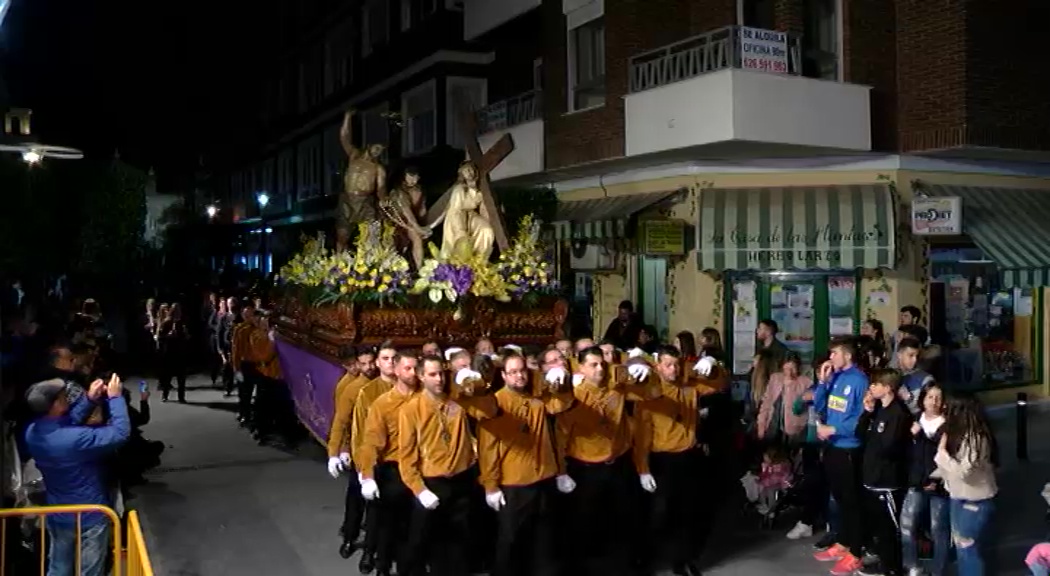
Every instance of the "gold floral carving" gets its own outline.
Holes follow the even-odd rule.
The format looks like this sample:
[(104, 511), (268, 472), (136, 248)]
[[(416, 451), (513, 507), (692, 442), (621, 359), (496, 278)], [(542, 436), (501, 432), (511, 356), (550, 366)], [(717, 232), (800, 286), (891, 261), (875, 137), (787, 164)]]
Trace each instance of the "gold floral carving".
[(464, 302), (456, 309), (404, 309), (342, 304), (314, 307), (300, 305), (291, 300), (280, 301), (277, 328), (283, 338), (338, 360), (345, 346), (355, 344), (376, 344), (390, 339), (399, 345), (414, 346), (433, 340), (446, 344), (471, 345), (482, 337), (492, 338), (496, 343), (547, 344), (564, 336), (564, 327), (569, 311), (568, 303), (561, 299), (549, 298), (532, 308), (484, 299), (471, 299)]

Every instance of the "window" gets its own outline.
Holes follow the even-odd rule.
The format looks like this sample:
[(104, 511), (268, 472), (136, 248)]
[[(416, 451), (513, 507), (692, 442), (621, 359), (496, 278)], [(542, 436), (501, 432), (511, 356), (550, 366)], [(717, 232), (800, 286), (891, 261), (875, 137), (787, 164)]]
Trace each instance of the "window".
[(437, 118), (436, 109), (436, 82), (432, 80), (407, 92), (402, 95), (402, 116), (403, 120), (402, 147), (404, 155), (411, 155), (420, 154), (428, 151), (436, 145)]
[(456, 77), (448, 77), (446, 81), (446, 115), (447, 120), (446, 141), (449, 146), (458, 149), (465, 149), (464, 128), (461, 116), (462, 109), (466, 107), (472, 113), (484, 107), (486, 102), (487, 83), (485, 79)]
[(605, 105), (605, 56), (604, 23), (603, 17), (590, 21), (570, 30), (569, 56), (570, 60), (571, 110), (581, 110)]
[(277, 159), (277, 186), (276, 195), (281, 198), (290, 199), (294, 195), (295, 180), (294, 149), (288, 148), (280, 153)]
[(428, 17), (437, 11), (438, 0), (400, 0), (401, 10), (401, 31), (407, 31), (422, 22)]
[(543, 88), (543, 73), (542, 58), (538, 58), (534, 60), (533, 67), (533, 89), (540, 92)]
[(329, 38), (326, 44), (325, 73), (325, 96), (330, 95), (353, 82), (353, 49), (356, 36), (353, 21), (348, 21), (339, 26)]
[(298, 183), (297, 198), (301, 200), (317, 197), (321, 195), (322, 176), (323, 172), (322, 153), (322, 135), (315, 135), (304, 140), (298, 146), (297, 161)]
[(971, 391), (1034, 382), (1042, 370), (1037, 335), (1044, 322), (1039, 289), (1007, 287), (996, 263), (988, 259), (978, 247), (973, 244), (935, 241), (929, 251), (930, 265), (929, 318), (921, 322), (928, 326), (932, 343), (940, 345), (947, 353), (941, 362), (942, 380), (952, 383), (954, 390)]
[(254, 195), (262, 192), (273, 193), (275, 182), (275, 160), (271, 158), (264, 161), (255, 168), (256, 179), (254, 185)]
[(804, 31), (802, 37), (802, 45), (803, 75), (808, 77), (835, 80), (840, 80), (840, 58), (841, 48), (839, 0), (804, 0)]
[(744, 26), (769, 30), (776, 30), (775, 15), (775, 0), (738, 0), (738, 19), (740, 24)]
[(340, 122), (328, 126), (324, 132), (323, 141), (324, 167), (323, 193), (327, 195), (335, 194), (343, 189), (341, 176), (347, 160), (339, 139)]
[(389, 35), (389, 0), (368, 0), (362, 9), (362, 56), (366, 56), (372, 53), (375, 48), (387, 42)]

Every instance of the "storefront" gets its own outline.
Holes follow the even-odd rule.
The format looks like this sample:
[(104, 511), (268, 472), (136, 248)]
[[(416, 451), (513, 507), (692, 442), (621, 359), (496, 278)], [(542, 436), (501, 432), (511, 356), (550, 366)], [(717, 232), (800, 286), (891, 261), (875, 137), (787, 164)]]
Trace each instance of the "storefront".
[(736, 374), (747, 374), (756, 350), (755, 330), (761, 320), (773, 320), (779, 328), (778, 338), (801, 357), (807, 367), (826, 350), (831, 338), (856, 334), (863, 319), (860, 288), (864, 270), (892, 269), (896, 263), (895, 202), (889, 185), (883, 184), (837, 186), (720, 189), (702, 190), (697, 228), (697, 265), (702, 273), (722, 276), (726, 324), (723, 333), (728, 362)]
[(929, 318), (933, 340), (944, 349), (948, 378), (956, 387), (967, 390), (986, 391), (1036, 384), (1044, 381), (1044, 290), (1050, 283), (1050, 191), (1037, 189), (940, 185), (917, 181), (913, 185), (912, 219), (914, 231), (929, 238), (930, 281)]
[[(1050, 279), (1050, 201), (1050, 177), (982, 172), (965, 163), (946, 171), (947, 162), (936, 162), (936, 171), (923, 169), (924, 161), (908, 161), (917, 167), (901, 170), (899, 157), (893, 166), (858, 169), (732, 172), (726, 170), (654, 177), (651, 172), (584, 179), (559, 185), (559, 201), (576, 209), (563, 220), (589, 220), (593, 223), (562, 223), (562, 238), (575, 249), (571, 257), (585, 276), (594, 334), (599, 335), (614, 317), (620, 300), (631, 300), (657, 321), (665, 316), (668, 339), (683, 329), (695, 333), (709, 327), (720, 330), (737, 372), (751, 359), (753, 326), (762, 318), (776, 319), (788, 344), (807, 357), (822, 352), (833, 335), (858, 332), (863, 320), (880, 319), (887, 333), (896, 331), (902, 306), (917, 306), (935, 341), (952, 356), (950, 377), (995, 403), (1023, 390), (1032, 397), (1046, 395), (1050, 374), (1047, 364), (1050, 299), (1043, 296)], [(629, 248), (618, 239), (637, 234), (637, 226), (655, 211), (661, 219), (685, 222), (686, 256), (645, 255), (642, 241)], [(930, 234), (912, 228), (912, 206), (930, 209), (929, 199), (959, 198), (962, 230), (952, 234)], [(634, 215), (634, 219), (592, 222), (597, 206)], [(601, 234), (602, 240), (581, 240)]]

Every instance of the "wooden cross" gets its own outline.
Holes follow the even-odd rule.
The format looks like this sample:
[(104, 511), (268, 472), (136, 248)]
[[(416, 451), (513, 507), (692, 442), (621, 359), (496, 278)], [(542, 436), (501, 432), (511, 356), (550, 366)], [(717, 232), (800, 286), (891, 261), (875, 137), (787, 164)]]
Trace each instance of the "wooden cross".
[[(461, 120), (462, 138), (466, 146), (467, 158), (476, 165), (478, 173), (478, 184), (494, 235), (496, 243), (501, 251), (507, 250), (509, 243), (506, 226), (499, 206), (496, 202), (491, 190), (490, 172), (504, 160), (515, 149), (511, 135), (506, 133), (491, 147), (483, 153), (478, 138), (478, 131), (475, 113), (468, 105), (460, 104), (458, 112)], [(428, 211), (428, 220), (443, 213), (448, 204), (450, 194), (446, 191)]]

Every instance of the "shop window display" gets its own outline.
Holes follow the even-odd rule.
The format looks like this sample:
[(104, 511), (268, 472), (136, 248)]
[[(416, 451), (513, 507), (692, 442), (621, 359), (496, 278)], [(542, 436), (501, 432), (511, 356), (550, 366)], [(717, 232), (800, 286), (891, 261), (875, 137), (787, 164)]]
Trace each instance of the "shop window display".
[(1029, 383), (1034, 381), (1035, 367), (1032, 360), (1036, 349), (1036, 312), (1037, 288), (1010, 288), (1003, 285), (1001, 272), (993, 261), (987, 260), (979, 249), (968, 246), (946, 246), (931, 249), (931, 270), (930, 327), (933, 343), (940, 346), (943, 353), (942, 378), (948, 386), (968, 390), (976, 390)]

